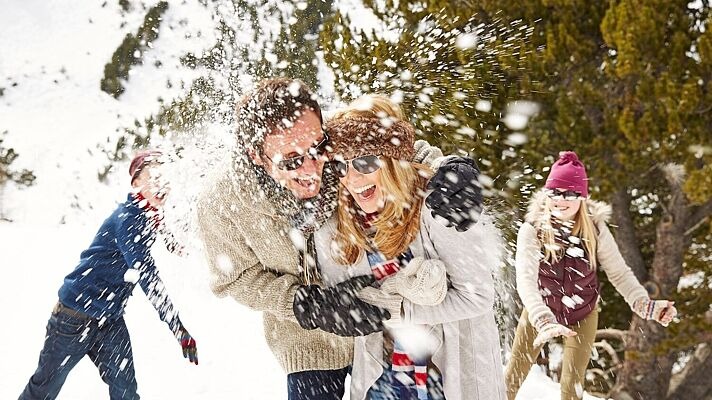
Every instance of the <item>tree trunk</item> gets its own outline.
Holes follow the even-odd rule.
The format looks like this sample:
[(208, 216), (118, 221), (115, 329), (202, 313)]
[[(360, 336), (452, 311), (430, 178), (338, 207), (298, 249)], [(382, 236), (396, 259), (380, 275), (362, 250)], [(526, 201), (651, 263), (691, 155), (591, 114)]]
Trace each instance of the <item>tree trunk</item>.
[(712, 398), (712, 381), (709, 377), (712, 370), (712, 344), (704, 343), (698, 346), (691, 359), (680, 373), (674, 377), (671, 383), (671, 390), (666, 400), (707, 400)]
[(631, 197), (626, 188), (622, 188), (612, 194), (611, 200), (612, 206), (614, 223), (617, 225), (615, 239), (621, 253), (626, 263), (631, 269), (641, 283), (648, 281), (648, 272), (640, 250), (640, 245), (635, 230), (635, 226), (630, 211), (630, 207)]
[[(667, 330), (655, 321), (645, 321), (635, 315), (628, 333), (624, 364), (618, 379), (618, 383), (612, 394), (613, 398), (644, 400), (666, 399), (676, 355), (656, 347), (667, 336)], [(672, 196), (668, 209), (673, 213), (664, 215), (657, 227), (656, 232), (655, 252), (652, 267), (651, 280), (660, 286), (660, 299), (665, 299), (675, 292), (682, 273), (682, 266), (684, 255), (689, 245), (689, 239), (684, 235), (689, 209), (686, 199), (682, 193), (678, 192)]]

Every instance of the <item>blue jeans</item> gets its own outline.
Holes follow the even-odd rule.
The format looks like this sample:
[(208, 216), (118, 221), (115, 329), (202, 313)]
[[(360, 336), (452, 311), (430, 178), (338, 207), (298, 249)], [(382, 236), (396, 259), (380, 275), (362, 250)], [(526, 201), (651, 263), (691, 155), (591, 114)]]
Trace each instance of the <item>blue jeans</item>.
[[(381, 376), (368, 391), (367, 399), (372, 400), (418, 400), (417, 390), (411, 374), (393, 371), (388, 365)], [(433, 371), (429, 371), (427, 381), (428, 400), (445, 400), (443, 389), (441, 376)]]
[(350, 371), (350, 367), (337, 370), (318, 370), (306, 371), (288, 374), (288, 400), (342, 400), (345, 389), (345, 378)]
[(44, 346), (41, 352), (37, 369), (20, 396), (19, 400), (51, 400), (56, 398), (70, 371), (87, 354), (98, 368), (102, 379), (109, 387), (110, 400), (138, 400), (137, 388), (130, 339), (123, 317), (113, 321), (107, 321), (100, 328), (96, 319), (69, 316), (61, 312), (54, 312), (49, 319)]

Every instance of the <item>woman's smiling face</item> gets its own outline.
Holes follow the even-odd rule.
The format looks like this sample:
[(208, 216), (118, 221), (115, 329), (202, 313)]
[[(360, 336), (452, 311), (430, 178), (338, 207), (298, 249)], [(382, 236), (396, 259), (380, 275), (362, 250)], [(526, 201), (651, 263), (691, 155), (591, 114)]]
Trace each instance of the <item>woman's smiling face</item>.
[(354, 199), (359, 207), (366, 213), (371, 213), (379, 211), (385, 203), (385, 199), (381, 182), (381, 178), (382, 168), (368, 174), (359, 173), (352, 165), (349, 165), (347, 173), (345, 177), (340, 178), (340, 182), (344, 186)]
[(573, 200), (569, 200), (557, 197), (553, 198), (548, 196), (547, 202), (548, 201), (550, 210), (551, 210), (553, 216), (561, 220), (567, 221), (573, 219), (580, 208), (582, 200), (578, 199)]

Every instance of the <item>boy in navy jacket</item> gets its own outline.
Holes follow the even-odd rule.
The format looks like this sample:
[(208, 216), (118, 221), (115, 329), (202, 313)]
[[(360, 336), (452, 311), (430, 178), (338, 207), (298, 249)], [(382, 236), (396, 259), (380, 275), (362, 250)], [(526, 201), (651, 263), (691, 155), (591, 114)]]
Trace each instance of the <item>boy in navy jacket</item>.
[(144, 151), (134, 156), (129, 169), (133, 191), (103, 223), (91, 245), (83, 252), (78, 266), (65, 279), (59, 291), (59, 299), (48, 322), (46, 338), (37, 369), (20, 396), (20, 400), (40, 400), (54, 399), (58, 394), (69, 372), (87, 354), (100, 371), (101, 378), (109, 385), (110, 399), (138, 399), (130, 338), (123, 318), (124, 308), (136, 284), (140, 285), (158, 312), (162, 320), (167, 323), (183, 349), (183, 355), (193, 363), (198, 364), (196, 343), (185, 328), (166, 293), (150, 252), (161, 224), (161, 210), (167, 190), (161, 183), (156, 169), (161, 153), (157, 151)]

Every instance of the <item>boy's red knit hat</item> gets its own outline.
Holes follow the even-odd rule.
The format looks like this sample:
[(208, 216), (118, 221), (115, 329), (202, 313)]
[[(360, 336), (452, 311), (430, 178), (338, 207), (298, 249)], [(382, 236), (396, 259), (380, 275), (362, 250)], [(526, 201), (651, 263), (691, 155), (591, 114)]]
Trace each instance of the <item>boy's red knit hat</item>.
[(576, 153), (572, 151), (564, 151), (559, 153), (559, 159), (552, 165), (551, 170), (545, 184), (545, 188), (550, 189), (561, 189), (572, 190), (580, 193), (582, 197), (588, 197), (588, 180), (585, 167), (578, 157)]
[(131, 184), (136, 179), (141, 172), (144, 167), (149, 164), (153, 162), (160, 162), (159, 158), (164, 154), (158, 150), (144, 150), (135, 154), (135, 155), (130, 164), (129, 169), (129, 174), (131, 177)]

